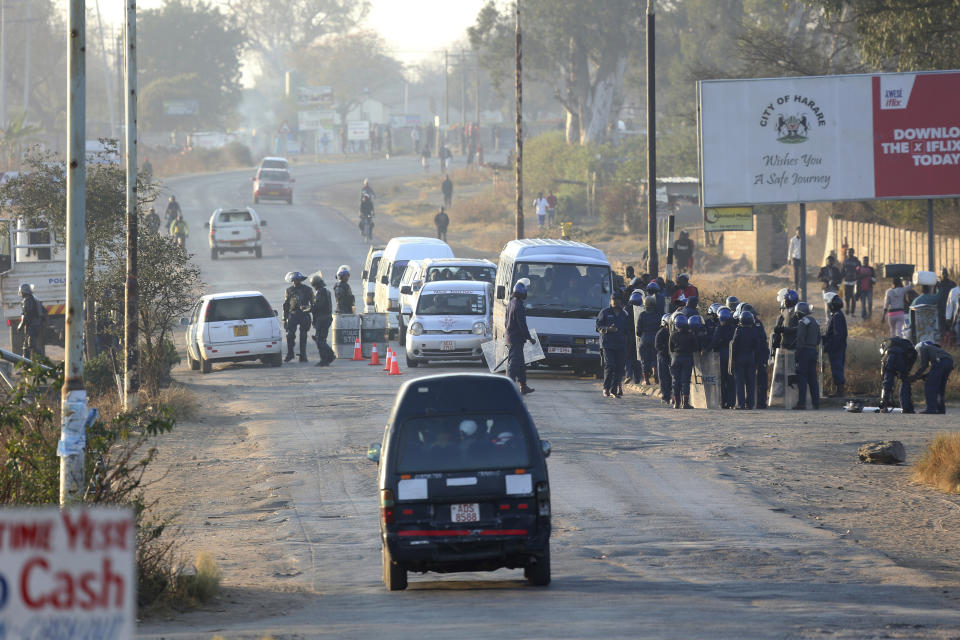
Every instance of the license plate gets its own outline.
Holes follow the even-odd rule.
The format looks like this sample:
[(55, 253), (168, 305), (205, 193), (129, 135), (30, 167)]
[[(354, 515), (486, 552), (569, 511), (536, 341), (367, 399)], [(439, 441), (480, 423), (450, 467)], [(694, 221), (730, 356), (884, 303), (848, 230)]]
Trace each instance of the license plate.
[(547, 351), (548, 353), (563, 354), (572, 354), (572, 347), (556, 347), (550, 346)]
[(234, 336), (238, 337), (249, 336), (249, 329), (248, 325), (238, 325), (233, 327)]
[(476, 503), (470, 503), (466, 504), (455, 504), (451, 505), (451, 521), (456, 523), (471, 522), (475, 522), (479, 521), (479, 505)]
[(451, 351), (455, 350), (455, 341), (441, 341), (441, 351)]

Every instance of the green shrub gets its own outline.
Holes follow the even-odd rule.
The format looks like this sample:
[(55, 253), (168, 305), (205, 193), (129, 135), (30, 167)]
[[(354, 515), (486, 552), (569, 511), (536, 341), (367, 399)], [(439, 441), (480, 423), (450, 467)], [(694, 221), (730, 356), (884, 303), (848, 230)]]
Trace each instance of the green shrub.
[(84, 362), (83, 376), (85, 385), (88, 391), (92, 395), (98, 395), (107, 393), (111, 391), (118, 391), (114, 362), (109, 353), (104, 352)]

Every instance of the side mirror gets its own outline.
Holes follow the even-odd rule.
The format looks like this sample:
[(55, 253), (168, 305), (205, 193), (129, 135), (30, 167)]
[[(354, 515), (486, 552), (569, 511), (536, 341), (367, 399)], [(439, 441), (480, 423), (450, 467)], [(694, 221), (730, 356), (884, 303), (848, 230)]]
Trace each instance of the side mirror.
[(541, 440), (540, 445), (541, 443), (541, 450), (545, 458), (549, 457), (551, 453), (552, 449), (550, 442), (546, 440)]
[(415, 291), (420, 289), (422, 287), (423, 283), (422, 279), (417, 279), (411, 283), (412, 286)]
[(275, 309), (274, 308), (273, 312), (275, 316), (275, 317), (279, 317), (278, 311)]
[(364, 269), (361, 274), (361, 279), (363, 280), (367, 280), (369, 275), (369, 274), (368, 270)]
[(204, 223), (204, 228), (210, 228), (210, 224), (209, 221), (208, 221)]
[(400, 293), (404, 295), (411, 295), (412, 293), (412, 289), (410, 285), (405, 285), (400, 288)]
[(372, 443), (369, 447), (367, 454), (368, 460), (379, 463), (380, 459), (381, 451), (381, 443)]
[(499, 285), (496, 289), (496, 298), (499, 300), (503, 300), (505, 297), (505, 288), (503, 285)]
[(388, 285), (389, 283), (389, 279), (387, 275), (385, 275), (381, 277), (381, 284)]
[(260, 222), (260, 226), (263, 227), (267, 226), (267, 221), (265, 220), (261, 220)]
[(190, 322), (190, 319), (185, 317), (180, 317), (179, 322), (180, 326), (189, 326)]

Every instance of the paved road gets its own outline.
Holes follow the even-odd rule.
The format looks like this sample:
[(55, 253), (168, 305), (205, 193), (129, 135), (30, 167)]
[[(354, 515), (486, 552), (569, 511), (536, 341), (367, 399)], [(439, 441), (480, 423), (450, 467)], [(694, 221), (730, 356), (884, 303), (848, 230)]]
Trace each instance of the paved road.
[[(408, 591), (388, 594), (380, 582), (375, 467), (363, 457), (369, 443), (378, 441), (397, 387), (409, 378), (456, 367), (409, 370), (397, 379), (361, 363), (338, 361), (328, 370), (298, 363), (271, 370), (254, 364), (217, 365), (210, 376), (179, 369), (176, 378), (198, 394), (206, 408), (204, 420), (182, 425), (162, 444), (178, 475), (190, 478), (181, 508), (192, 548), (211, 549), (225, 573), (227, 587), (216, 607), (140, 626), (143, 638), (254, 638), (270, 632), (275, 638), (457, 637), (472, 638), (781, 638), (948, 637), (960, 635), (957, 601), (931, 578), (785, 512), (749, 491), (721, 461), (676, 456), (676, 445), (688, 432), (703, 435), (704, 412), (673, 412), (638, 394), (617, 401), (601, 398), (595, 380), (534, 375), (528, 405), (543, 435), (554, 444), (550, 465), (554, 511), (553, 582), (549, 588), (527, 587), (519, 570), (486, 574), (412, 575)], [(190, 241), (211, 291), (258, 288), (279, 303), (286, 270), (330, 272), (341, 262), (357, 267), (365, 252), (352, 218), (321, 204), (337, 199), (338, 183), (355, 190), (364, 174), (376, 178), (417, 169), (411, 160), (298, 169), (296, 204), (261, 204), (257, 208), (268, 222), (263, 260), (229, 256), (212, 263), (203, 243), (202, 222), (214, 205), (247, 203), (250, 177), (243, 171), (174, 181), (194, 233)], [(740, 419), (746, 429), (791, 426), (790, 412), (770, 412)]]

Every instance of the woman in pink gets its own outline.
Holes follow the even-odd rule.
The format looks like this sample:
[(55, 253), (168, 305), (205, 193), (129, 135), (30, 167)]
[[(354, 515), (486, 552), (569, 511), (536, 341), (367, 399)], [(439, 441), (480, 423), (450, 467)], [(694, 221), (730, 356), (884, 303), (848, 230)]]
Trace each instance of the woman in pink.
[(889, 323), (891, 337), (900, 337), (901, 331), (905, 322), (905, 303), (904, 299), (905, 291), (901, 278), (895, 277), (891, 286), (886, 292), (883, 310), (883, 314)]

